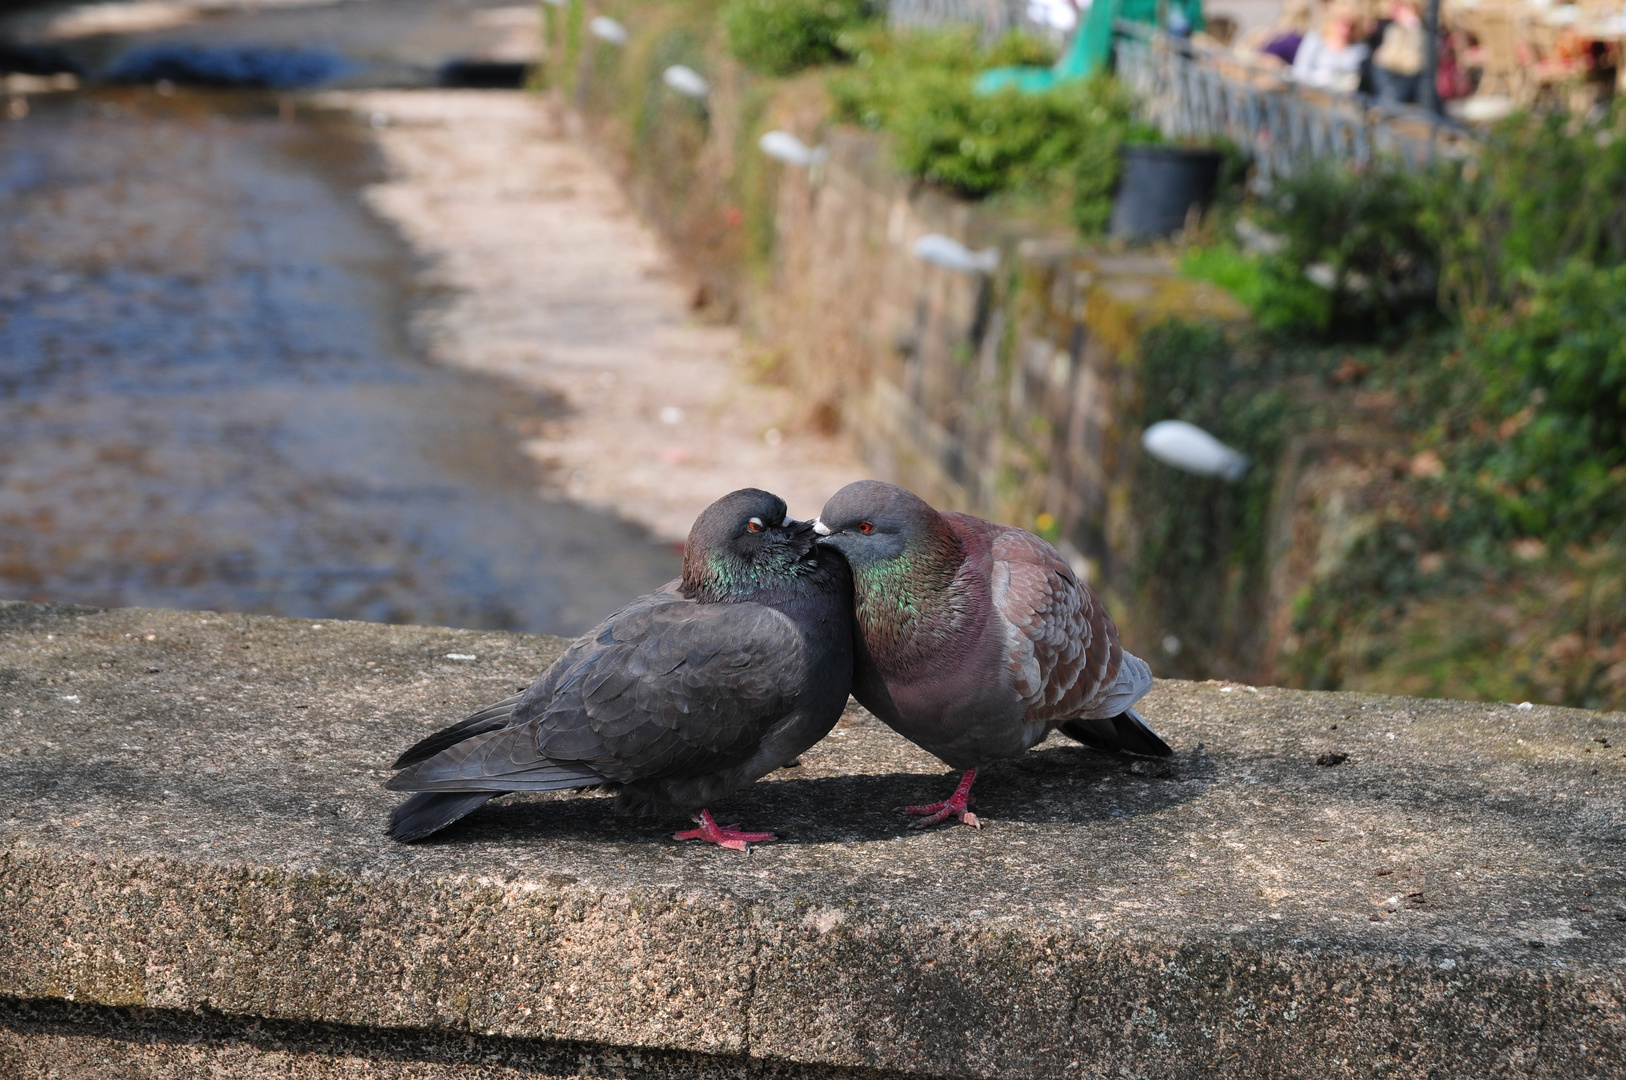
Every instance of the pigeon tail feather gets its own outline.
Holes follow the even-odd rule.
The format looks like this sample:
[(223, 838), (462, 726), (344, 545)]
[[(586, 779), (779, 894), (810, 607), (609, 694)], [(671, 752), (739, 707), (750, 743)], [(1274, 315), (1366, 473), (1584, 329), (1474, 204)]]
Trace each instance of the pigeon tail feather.
[(1059, 730), (1069, 737), (1093, 749), (1107, 753), (1122, 753), (1151, 757), (1167, 757), (1173, 755), (1173, 750), (1144, 720), (1135, 709), (1131, 708), (1113, 718), (1079, 718), (1059, 725)]
[(1175, 752), (1150, 725), (1145, 722), (1135, 709), (1130, 708), (1112, 720), (1123, 752), (1140, 756), (1157, 757), (1170, 757)]
[(1125, 650), (1122, 654), (1122, 659), (1117, 676), (1111, 685), (1100, 690), (1093, 701), (1089, 703), (1088, 716), (1095, 718), (1114, 718), (1132, 709), (1135, 704), (1150, 691), (1153, 685), (1153, 677), (1146, 662)]
[(430, 759), (446, 749), (466, 739), (505, 727), (509, 724), (514, 710), (525, 695), (521, 692), (481, 709), (459, 722), (442, 729), (424, 738), (401, 754), (391, 768), (400, 769)]
[(536, 744), (536, 732), (528, 726), (505, 728), (463, 740), (431, 758), (399, 772), (384, 785), (389, 789), (407, 791), (477, 792), (548, 791), (597, 786), (606, 782), (605, 777), (584, 763), (550, 758), (541, 753)]
[(421, 792), (405, 800), (393, 811), (387, 832), (390, 837), (400, 842), (410, 842), (422, 839), (442, 829), (460, 819), (504, 792)]

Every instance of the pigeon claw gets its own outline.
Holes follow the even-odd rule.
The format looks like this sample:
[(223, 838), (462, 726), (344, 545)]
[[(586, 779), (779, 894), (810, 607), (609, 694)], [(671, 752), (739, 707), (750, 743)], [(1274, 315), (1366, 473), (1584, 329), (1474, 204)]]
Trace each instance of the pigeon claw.
[(743, 832), (738, 829), (738, 825), (718, 826), (707, 810), (702, 810), (694, 820), (699, 824), (699, 828), (676, 832), (673, 837), (677, 841), (698, 840), (713, 843), (725, 848), (745, 852), (749, 850), (748, 844), (772, 842), (778, 838), (772, 832)]
[(921, 829), (933, 826), (953, 817), (962, 823), (980, 830), (980, 821), (974, 813), (970, 812), (969, 807), (974, 800), (970, 790), (976, 775), (976, 769), (966, 771), (955, 791), (947, 800), (929, 804), (899, 807), (900, 812), (911, 815), (922, 815), (922, 820), (910, 824), (910, 828)]
[(967, 825), (980, 830), (981, 824), (977, 816), (962, 805), (958, 806), (951, 801), (916, 806), (900, 807), (901, 812), (913, 815), (925, 815), (921, 820), (909, 823), (909, 828), (916, 829), (927, 828), (940, 823), (952, 817)]

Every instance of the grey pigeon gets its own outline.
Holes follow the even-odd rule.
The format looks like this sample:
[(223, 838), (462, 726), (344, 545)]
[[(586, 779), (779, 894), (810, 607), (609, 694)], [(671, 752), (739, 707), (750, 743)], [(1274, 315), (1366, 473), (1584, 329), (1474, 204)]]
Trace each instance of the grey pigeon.
[(852, 671), (852, 606), (850, 574), (840, 555), (817, 545), (811, 523), (790, 520), (783, 499), (756, 489), (741, 489), (718, 500), (696, 519), (686, 548), (682, 578), (634, 601), (575, 642), (527, 691), (490, 706), (416, 744), (397, 759), (390, 789), (419, 792), (396, 808), (389, 834), (401, 841), (421, 840), (502, 793), (609, 786), (619, 791), (618, 808), (646, 815), (699, 810), (699, 828), (675, 834), (740, 850), (775, 836), (718, 827), (704, 807), (790, 762), (832, 730), (846, 703)]
[(853, 695), (888, 726), (965, 774), (948, 801), (903, 809), (923, 816), (917, 827), (954, 818), (981, 827), (968, 809), (977, 769), (987, 762), (1018, 756), (1056, 729), (1095, 749), (1165, 757), (1173, 752), (1132, 707), (1153, 685), (1148, 665), (1121, 647), (1115, 626), (1094, 594), (1050, 544), (1029, 532), (960, 513), (941, 513), (898, 485), (863, 480), (844, 487), (828, 501), (813, 527), (851, 564), (858, 626)]

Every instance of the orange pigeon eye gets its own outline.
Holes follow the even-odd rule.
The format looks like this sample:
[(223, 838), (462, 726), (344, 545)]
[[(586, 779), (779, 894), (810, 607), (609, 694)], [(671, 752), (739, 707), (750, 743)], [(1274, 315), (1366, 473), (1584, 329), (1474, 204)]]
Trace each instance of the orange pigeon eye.
[(747, 526), (748, 532), (757, 533), (763, 531), (764, 526), (762, 521), (758, 518), (753, 517), (748, 521)]
[(859, 524), (858, 531), (862, 534), (868, 535), (873, 532), (873, 527), (872, 523), (866, 521)]

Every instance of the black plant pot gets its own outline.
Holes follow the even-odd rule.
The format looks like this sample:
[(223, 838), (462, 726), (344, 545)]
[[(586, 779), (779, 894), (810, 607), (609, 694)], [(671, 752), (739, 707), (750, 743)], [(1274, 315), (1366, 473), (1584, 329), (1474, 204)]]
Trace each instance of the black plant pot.
[(1123, 168), (1110, 225), (1110, 236), (1132, 240), (1167, 237), (1185, 225), (1191, 207), (1206, 208), (1213, 198), (1222, 162), (1222, 154), (1216, 150), (1151, 144), (1122, 146)]

